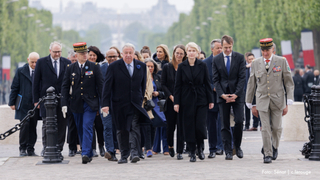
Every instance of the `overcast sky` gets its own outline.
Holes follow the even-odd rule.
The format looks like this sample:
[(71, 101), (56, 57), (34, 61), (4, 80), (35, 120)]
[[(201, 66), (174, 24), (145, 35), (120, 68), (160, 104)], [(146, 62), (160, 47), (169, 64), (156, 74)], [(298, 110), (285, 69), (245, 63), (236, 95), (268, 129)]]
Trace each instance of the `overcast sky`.
[[(126, 5), (130, 8), (134, 8), (145, 9), (143, 8), (149, 9), (153, 6), (157, 4), (158, 0), (73, 0), (75, 2), (77, 2), (81, 3), (90, 1), (96, 3), (98, 7), (103, 7), (115, 9), (121, 9)], [(169, 4), (175, 5), (178, 11), (183, 12), (190, 12), (194, 4), (193, 0), (168, 0)], [(46, 8), (51, 8), (58, 9), (60, 5), (60, 0), (41, 0), (42, 5)], [(70, 0), (63, 0), (63, 8), (67, 5)], [(34, 0), (30, 0), (28, 1), (32, 1)]]

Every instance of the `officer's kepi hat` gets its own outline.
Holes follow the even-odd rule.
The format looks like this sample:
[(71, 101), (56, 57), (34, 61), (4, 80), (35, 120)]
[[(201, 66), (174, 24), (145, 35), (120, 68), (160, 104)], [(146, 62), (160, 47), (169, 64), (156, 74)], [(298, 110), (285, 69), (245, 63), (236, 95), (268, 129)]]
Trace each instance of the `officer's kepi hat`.
[(260, 40), (260, 44), (261, 50), (267, 50), (273, 47), (273, 39), (271, 38), (265, 38)]
[(80, 43), (75, 43), (73, 44), (74, 52), (88, 52), (88, 50), (86, 42), (78, 42)]

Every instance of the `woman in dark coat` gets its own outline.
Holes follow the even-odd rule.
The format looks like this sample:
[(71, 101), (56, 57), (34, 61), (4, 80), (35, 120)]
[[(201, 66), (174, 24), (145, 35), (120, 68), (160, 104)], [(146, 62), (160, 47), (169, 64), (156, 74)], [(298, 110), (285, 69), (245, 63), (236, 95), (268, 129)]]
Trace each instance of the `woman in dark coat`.
[(196, 160), (195, 152), (197, 147), (199, 159), (203, 160), (205, 157), (203, 152), (204, 146), (204, 141), (207, 137), (206, 123), (208, 107), (212, 109), (214, 105), (213, 102), (212, 91), (210, 85), (208, 70), (206, 64), (196, 58), (199, 54), (198, 45), (192, 42), (191, 42), (186, 45), (186, 48), (188, 59), (180, 64), (177, 71), (175, 84), (174, 95), (174, 110), (179, 113), (180, 118), (184, 131), (184, 139), (187, 143), (191, 154), (190, 158), (190, 162), (195, 162)]
[(164, 65), (163, 70), (161, 77), (161, 85), (166, 97), (166, 100), (164, 113), (166, 117), (167, 123), (167, 138), (170, 156), (173, 157), (175, 156), (174, 147), (174, 133), (177, 125), (177, 133), (176, 138), (177, 140), (176, 145), (177, 159), (179, 160), (183, 159), (182, 155), (184, 146), (183, 135), (183, 130), (178, 120), (178, 113), (174, 111), (173, 107), (174, 97), (174, 89), (176, 73), (179, 64), (186, 59), (185, 45), (176, 45), (173, 52), (172, 60), (171, 62)]
[(302, 101), (302, 97), (304, 93), (304, 83), (303, 79), (300, 75), (299, 73), (299, 69), (297, 69), (296, 68), (295, 73), (293, 77), (294, 85), (294, 101), (298, 101), (300, 102)]
[[(160, 75), (157, 74), (158, 70), (159, 69), (157, 64), (154, 60), (150, 59), (146, 59), (145, 62), (149, 70), (152, 75), (153, 87), (154, 91), (152, 94), (153, 98), (152, 99), (155, 104), (155, 108), (152, 111), (154, 117), (153, 121), (157, 121), (158, 120), (163, 122), (167, 121), (163, 112), (160, 112), (160, 108), (157, 103), (159, 99), (164, 99), (165, 96), (163, 91), (162, 90), (161, 86)], [(166, 127), (157, 127), (156, 130), (153, 146), (153, 150), (156, 154), (160, 152), (161, 150), (161, 142), (162, 140), (163, 154), (165, 155), (169, 155), (168, 148), (166, 132)]]
[[(103, 126), (101, 117), (98, 111), (94, 122), (94, 128), (93, 132), (95, 132), (97, 133), (94, 133), (93, 138), (92, 144), (93, 154), (94, 157), (98, 157), (98, 155), (96, 151), (96, 134), (97, 134), (100, 154), (102, 158), (105, 154), (104, 143), (103, 130)], [(87, 49), (89, 50), (88, 55), (88, 60), (92, 62), (99, 62), (97, 63), (104, 61), (105, 57), (104, 56), (96, 46), (91, 46)]]
[(158, 70), (158, 74), (161, 76), (163, 66), (168, 63), (170, 62), (170, 56), (168, 46), (164, 44), (161, 44), (157, 46), (156, 50), (157, 50), (156, 54), (153, 55), (153, 59), (161, 66), (161, 69)]

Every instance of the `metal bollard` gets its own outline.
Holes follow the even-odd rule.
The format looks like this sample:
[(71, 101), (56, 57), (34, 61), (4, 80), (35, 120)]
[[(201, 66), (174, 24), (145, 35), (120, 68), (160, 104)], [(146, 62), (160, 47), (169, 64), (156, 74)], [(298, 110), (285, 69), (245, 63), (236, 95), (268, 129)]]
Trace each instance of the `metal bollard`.
[(55, 93), (55, 88), (53, 87), (49, 87), (46, 92), (47, 92), (47, 97), (46, 95), (44, 105), (46, 109), (46, 132), (47, 140), (46, 144), (47, 144), (44, 155), (43, 163), (58, 163), (62, 162), (62, 160), (60, 156), (60, 152), (58, 151), (57, 144), (57, 137), (58, 133), (57, 124), (57, 119), (56, 110), (58, 102), (57, 99), (58, 98), (56, 94)]
[(313, 86), (312, 89), (314, 93), (313, 95), (312, 93), (312, 99), (310, 103), (311, 105), (311, 120), (313, 132), (313, 139), (310, 156), (309, 155), (309, 160), (315, 160), (320, 161), (320, 86)]

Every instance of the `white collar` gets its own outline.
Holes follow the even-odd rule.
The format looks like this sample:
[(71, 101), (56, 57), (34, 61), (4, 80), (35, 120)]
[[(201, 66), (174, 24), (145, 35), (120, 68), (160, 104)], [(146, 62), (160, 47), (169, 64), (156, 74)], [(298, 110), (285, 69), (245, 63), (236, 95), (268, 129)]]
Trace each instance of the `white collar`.
[[(231, 57), (232, 55), (232, 51), (228, 56)], [(226, 57), (227, 55), (223, 52), (224, 57)]]
[[(269, 59), (271, 61), (273, 57), (273, 52), (271, 56)], [(265, 62), (267, 59), (263, 58)]]
[(54, 63), (54, 61), (58, 61), (56, 62), (59, 63), (60, 57), (58, 60), (54, 60), (51, 55), (50, 56), (52, 63)]

